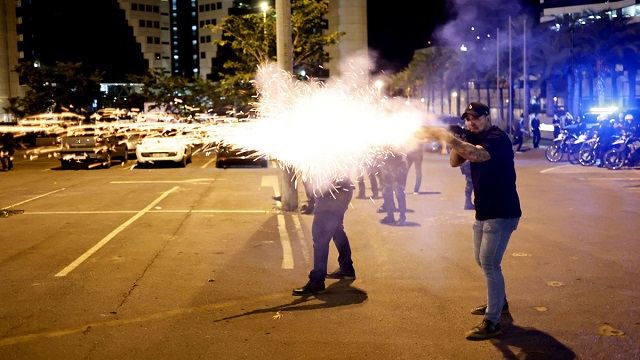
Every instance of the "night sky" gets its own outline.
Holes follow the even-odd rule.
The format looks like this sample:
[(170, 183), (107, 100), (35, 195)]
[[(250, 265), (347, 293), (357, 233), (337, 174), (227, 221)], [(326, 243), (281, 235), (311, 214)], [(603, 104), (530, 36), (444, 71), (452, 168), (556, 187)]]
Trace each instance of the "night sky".
[[(415, 50), (427, 47), (429, 39), (436, 45), (438, 29), (472, 11), (480, 5), (483, 0), (408, 0), (393, 2), (386, 0), (367, 0), (368, 20), (368, 38), (369, 48), (377, 52), (378, 68), (384, 70), (400, 70), (406, 67), (410, 61)], [(516, 15), (524, 11), (529, 11), (533, 5), (539, 4), (539, 0), (506, 0), (499, 2), (492, 0), (485, 0), (485, 5), (495, 11), (486, 10), (485, 16), (477, 16), (480, 22), (486, 24), (491, 23), (491, 27), (495, 28), (494, 24), (500, 21), (497, 16), (504, 18), (510, 13)], [(460, 22), (456, 25), (464, 26), (468, 21)]]

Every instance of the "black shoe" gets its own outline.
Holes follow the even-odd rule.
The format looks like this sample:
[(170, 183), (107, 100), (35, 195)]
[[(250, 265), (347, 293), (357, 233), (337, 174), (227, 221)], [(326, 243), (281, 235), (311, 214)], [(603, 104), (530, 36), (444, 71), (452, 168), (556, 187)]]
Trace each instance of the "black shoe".
[(314, 209), (314, 207), (313, 206), (309, 206), (305, 204), (301, 207), (300, 212), (303, 214), (312, 214)]
[(325, 286), (324, 282), (313, 282), (309, 281), (307, 284), (300, 288), (297, 288), (292, 291), (292, 295), (295, 296), (307, 296), (312, 295), (326, 291), (325, 290)]
[(341, 267), (333, 272), (326, 275), (326, 278), (333, 279), (339, 279), (354, 280), (356, 279), (355, 270), (349, 270), (351, 271), (343, 270)]
[(383, 224), (396, 225), (396, 222), (394, 218), (392, 217), (388, 217), (388, 216), (380, 220), (380, 223)]
[(272, 199), (276, 201), (281, 201), (281, 196), (273, 196)]
[[(377, 213), (387, 213), (386, 209), (384, 209), (384, 206), (380, 206), (377, 211)], [(399, 211), (396, 207), (395, 209), (394, 207), (393, 212), (397, 212)]]
[(466, 334), (466, 339), (471, 340), (482, 340), (491, 338), (496, 337), (502, 334), (500, 323), (494, 323), (487, 319), (483, 319), (482, 323), (468, 331)]
[[(487, 307), (487, 303), (479, 306), (472, 309), (471, 314), (476, 315), (485, 315)], [(505, 302), (505, 303), (501, 312), (501, 314), (509, 314), (509, 307), (508, 302)]]

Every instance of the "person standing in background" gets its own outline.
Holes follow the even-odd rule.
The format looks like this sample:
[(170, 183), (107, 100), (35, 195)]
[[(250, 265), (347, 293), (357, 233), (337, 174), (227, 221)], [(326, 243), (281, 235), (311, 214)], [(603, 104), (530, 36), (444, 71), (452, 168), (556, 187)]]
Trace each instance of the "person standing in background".
[(465, 161), (460, 167), (461, 172), (465, 177), (465, 201), (464, 210), (475, 210), (475, 206), (472, 200), (473, 185), (470, 166), (470, 161)]
[[(312, 230), (314, 265), (310, 272), (308, 282), (302, 287), (293, 289), (292, 296), (309, 296), (325, 291), (325, 278), (354, 280), (355, 276), (349, 240), (344, 228), (344, 216), (352, 199), (354, 186), (349, 178), (344, 178), (333, 182), (315, 190), (316, 196), (314, 215), (312, 226)], [(330, 240), (332, 239), (338, 251), (338, 260), (339, 268), (331, 273), (327, 273)]]
[(2, 135), (1, 140), (2, 149), (0, 149), (0, 161), (2, 165), (2, 170), (4, 171), (13, 170), (13, 162), (12, 160), (14, 152), (15, 154), (16, 143), (14, 139), (13, 133), (6, 133)]
[[(385, 159), (381, 167), (381, 176), (383, 188), (383, 207), (380, 209), (388, 215), (379, 221), (383, 224), (403, 226), (407, 224), (406, 219), (406, 197), (405, 192), (407, 176), (407, 166), (402, 153), (395, 151), (391, 151)], [(394, 199), (394, 194), (398, 203), (399, 219), (396, 223), (394, 212), (396, 209)]]
[(541, 139), (540, 126), (540, 121), (537, 114), (535, 114), (535, 115), (532, 119), (530, 125), (532, 136), (533, 148), (539, 148), (539, 144)]
[(413, 147), (410, 152), (407, 153), (407, 172), (414, 165), (415, 175), (414, 194), (419, 194), (422, 180), (422, 165), (424, 153), (424, 147), (422, 142), (417, 142)]

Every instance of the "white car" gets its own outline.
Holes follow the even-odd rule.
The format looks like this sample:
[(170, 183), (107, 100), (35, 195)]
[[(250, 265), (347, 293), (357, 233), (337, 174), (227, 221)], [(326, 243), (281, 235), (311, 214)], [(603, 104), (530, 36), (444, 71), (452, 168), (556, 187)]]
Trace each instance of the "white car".
[(193, 140), (190, 136), (186, 136), (184, 132), (172, 131), (165, 131), (156, 135), (147, 135), (140, 140), (136, 148), (137, 163), (140, 165), (151, 164), (159, 162), (173, 162), (184, 168), (191, 161), (193, 145)]

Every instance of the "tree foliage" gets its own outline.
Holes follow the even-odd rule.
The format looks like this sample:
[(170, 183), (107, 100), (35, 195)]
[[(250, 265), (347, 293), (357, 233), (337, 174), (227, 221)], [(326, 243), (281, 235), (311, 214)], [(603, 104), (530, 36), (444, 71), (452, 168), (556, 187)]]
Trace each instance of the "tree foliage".
[[(212, 32), (222, 32), (222, 40), (216, 41), (217, 45), (230, 48), (233, 55), (224, 63), (223, 68), (219, 75), (221, 79), (219, 83), (222, 94), (227, 100), (232, 101), (239, 106), (247, 105), (256, 92), (251, 81), (259, 65), (276, 59), (276, 19), (274, 9), (269, 9), (265, 17), (260, 13), (241, 15), (232, 15), (224, 19), (217, 25), (211, 27)], [(292, 16), (291, 24), (293, 55), (293, 68), (298, 69), (304, 69), (311, 77), (317, 74), (321, 65), (331, 59), (324, 47), (336, 44), (345, 33), (337, 32), (325, 35), (322, 29), (326, 28), (326, 23), (323, 18), (329, 11), (329, 0), (291, 0)]]
[(9, 111), (18, 117), (50, 111), (72, 111), (80, 113), (92, 104), (100, 95), (100, 83), (102, 75), (85, 67), (80, 63), (59, 63), (55, 66), (48, 66), (36, 67), (31, 63), (24, 62), (17, 65), (14, 71), (18, 73), (21, 83), (27, 86), (26, 93), (21, 97), (11, 98)]
[(132, 76), (131, 80), (143, 84), (142, 96), (147, 101), (152, 103), (151, 109), (162, 109), (172, 113), (183, 115), (189, 115), (196, 108), (200, 111), (211, 110), (217, 113), (225, 111), (224, 102), (216, 101), (219, 97), (215, 84), (209, 81), (196, 77), (192, 79), (187, 79), (180, 76), (171, 76), (161, 69), (152, 69), (142, 76)]
[[(577, 113), (585, 111), (583, 101), (588, 96), (588, 103), (604, 104), (605, 96), (610, 96), (615, 101), (623, 101), (616, 98), (616, 81), (606, 82), (606, 76), (613, 79), (626, 72), (630, 83), (635, 83), (636, 73), (640, 66), (640, 26), (618, 12), (607, 10), (584, 14), (580, 18), (560, 17), (554, 22), (536, 23), (527, 18), (527, 58), (528, 74), (538, 79), (529, 83), (532, 89), (538, 89), (546, 98), (547, 110), (550, 114), (554, 109), (553, 97), (561, 90), (568, 99), (573, 98), (573, 104), (567, 103), (569, 111)], [(393, 76), (389, 89), (410, 89), (415, 96), (420, 88), (429, 91), (440, 85), (443, 90), (441, 95), (466, 83), (483, 79), (490, 84), (496, 83), (496, 75), (507, 80), (506, 73), (496, 74), (495, 66), (480, 66), (477, 59), (479, 53), (475, 50), (476, 57), (461, 56), (458, 50), (452, 47), (433, 47), (416, 51), (412, 61), (406, 69)], [(514, 79), (521, 79), (524, 74), (522, 52), (516, 45), (511, 53), (513, 66), (512, 73)], [(520, 26), (512, 26), (513, 44), (522, 43), (523, 33)], [(635, 91), (635, 86), (631, 86), (626, 101), (629, 106), (638, 106)], [(510, 49), (506, 46), (500, 46), (500, 69), (508, 69), (502, 60)], [(591, 94), (581, 94), (585, 78)], [(515, 19), (514, 24), (523, 24), (524, 18)], [(520, 86), (519, 81), (514, 81), (514, 86)], [(483, 57), (491, 56), (490, 51)]]

